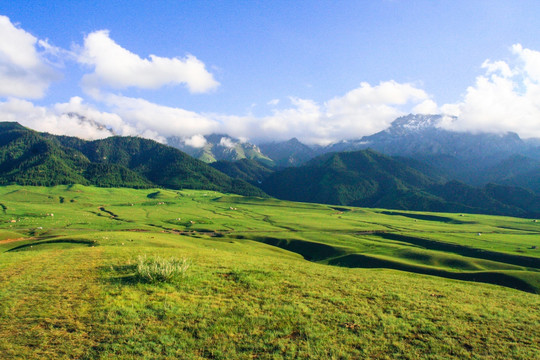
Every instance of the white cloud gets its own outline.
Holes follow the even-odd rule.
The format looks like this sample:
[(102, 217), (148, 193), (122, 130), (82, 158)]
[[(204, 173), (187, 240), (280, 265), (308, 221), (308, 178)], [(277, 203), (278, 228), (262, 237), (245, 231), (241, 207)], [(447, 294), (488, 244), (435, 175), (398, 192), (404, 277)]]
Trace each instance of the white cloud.
[(518, 133), (522, 138), (540, 137), (540, 52), (524, 48), (518, 43), (511, 48), (516, 58), (515, 64), (502, 61), (492, 62), (488, 60), (482, 66), (486, 71), (485, 75), (478, 76), (474, 85), (469, 87), (462, 101), (455, 104), (447, 104), (441, 107), (442, 111), (447, 114), (458, 116), (454, 121), (445, 123), (447, 129), (459, 131), (504, 133), (510, 131)]
[(279, 99), (274, 99), (270, 100), (267, 104), (267, 105), (274, 106), (278, 105), (280, 101)]
[(417, 105), (412, 109), (412, 113), (419, 114), (424, 114), (429, 115), (434, 114), (438, 114), (440, 111), (437, 105), (433, 100), (429, 99), (427, 99)]
[(122, 119), (117, 113), (102, 112), (85, 102), (79, 97), (72, 97), (68, 103), (58, 103), (50, 107), (36, 106), (30, 101), (12, 98), (5, 102), (0, 102), (0, 117), (5, 121), (15, 121), (26, 127), (39, 131), (59, 135), (75, 136), (86, 140), (102, 139), (113, 135), (130, 136), (139, 136), (165, 143), (165, 138), (159, 133), (151, 128), (138, 126)]
[(514, 74), (513, 73), (509, 66), (506, 62), (502, 61), (498, 61), (492, 62), (489, 59), (485, 61), (484, 62), (481, 67), (485, 69), (486, 69), (486, 74), (499, 73), (504, 77), (510, 77)]
[[(118, 135), (127, 136), (136, 136), (142, 134), (137, 129), (124, 121), (118, 114), (114, 113), (102, 112), (98, 110), (93, 106), (84, 102), (83, 98), (77, 97), (72, 97), (68, 103), (61, 103), (53, 105), (53, 109), (56, 114), (75, 114), (97, 124), (104, 126), (112, 130), (111, 132)], [(153, 138), (151, 135), (149, 138)], [(88, 137), (82, 136), (84, 138)]]
[(190, 146), (196, 148), (200, 148), (204, 147), (207, 143), (207, 141), (205, 137), (199, 134), (198, 134), (186, 139), (185, 137), (184, 141), (185, 145)]
[(364, 82), (357, 88), (350, 91), (342, 97), (338, 97), (333, 99), (328, 102), (328, 107), (331, 112), (333, 105), (343, 109), (343, 105), (356, 108), (360, 106), (386, 105), (389, 104), (400, 105), (405, 104), (411, 101), (428, 99), (428, 96), (423, 89), (419, 89), (408, 83), (403, 84), (392, 81), (385, 81), (376, 86), (372, 86), (368, 83)]
[(264, 141), (273, 140), (284, 140), (295, 137), (306, 143), (326, 144), (343, 139), (350, 139), (372, 134), (385, 128), (397, 117), (407, 112), (406, 106), (417, 104), (421, 108), (430, 112), (437, 109), (436, 105), (424, 91), (410, 84), (402, 84), (392, 81), (387, 81), (375, 86), (363, 82), (359, 88), (351, 90), (343, 96), (334, 98), (321, 105), (314, 101), (308, 99), (290, 98), (292, 107), (275, 111), (272, 115), (260, 118), (249, 116), (224, 116), (218, 117), (223, 124), (224, 132), (236, 137), (245, 136), (250, 138)]
[[(4, 102), (0, 102), (0, 117), (5, 121), (14, 121), (18, 122), (22, 125), (38, 131), (61, 135), (66, 135), (75, 136), (86, 139), (98, 139), (107, 137), (113, 134), (100, 120), (105, 120), (108, 118), (113, 118), (117, 115), (95, 112), (93, 118), (85, 118), (84, 104), (78, 103), (82, 107), (77, 107), (78, 100), (65, 104), (57, 104), (54, 109), (38, 106), (26, 100), (11, 98)], [(81, 116), (75, 116), (75, 112), (70, 114), (62, 111), (69, 109), (74, 111)]]
[[(28, 32), (13, 25), (8, 17), (0, 15), (0, 96), (7, 97), (12, 97), (29, 98), (34, 99), (43, 97), (51, 82), (60, 78), (60, 76), (52, 67), (48, 65), (47, 55), (54, 55), (54, 48), (45, 41), (40, 41)], [(37, 50), (41, 47), (41, 51)]]
[(167, 136), (178, 136), (186, 139), (186, 144), (196, 147), (203, 147), (206, 140), (199, 134), (209, 134), (215, 132), (220, 128), (218, 122), (199, 114), (185, 110), (158, 105), (142, 99), (132, 98), (109, 94), (103, 96), (99, 99), (110, 107), (111, 111), (107, 112), (100, 111), (94, 106), (84, 102), (81, 97), (72, 97), (68, 103), (60, 103), (47, 107), (34, 105), (31, 101), (12, 98), (0, 103), (0, 120), (5, 121), (15, 121), (32, 129), (53, 134), (75, 136), (85, 139), (95, 139), (104, 138), (112, 135), (133, 136), (139, 136), (165, 143)]
[(410, 104), (414, 104), (428, 100), (429, 96), (425, 91), (407, 83), (403, 84), (392, 81), (385, 81), (374, 87), (364, 82), (360, 87), (350, 91), (342, 97), (337, 97), (325, 103), (327, 120), (330, 124), (332, 140), (356, 138), (383, 130), (397, 117), (411, 110), (400, 107)]
[(227, 137), (223, 137), (220, 139), (219, 146), (220, 146), (228, 148), (234, 148), (236, 145), (237, 144), (233, 142), (232, 139), (231, 139)]
[(124, 89), (130, 87), (136, 87), (146, 89), (156, 89), (166, 85), (186, 84), (190, 92), (197, 93), (206, 92), (216, 88), (219, 84), (206, 69), (204, 63), (192, 55), (188, 55), (184, 58), (168, 58), (150, 55), (148, 59), (144, 59), (117, 44), (109, 36), (109, 31), (104, 30), (93, 32), (86, 37), (79, 57), (79, 61), (94, 68), (93, 73), (85, 75), (83, 79), (83, 86), (91, 88), (99, 88), (106, 86), (116, 89)]
[[(108, 108), (108, 112), (99, 111), (93, 106), (84, 102), (81, 97), (73, 97), (68, 103), (56, 104), (49, 109), (35, 106), (29, 102), (18, 102), (26, 107), (26, 111), (0, 111), (11, 114), (9, 118), (36, 129), (53, 133), (73, 135), (85, 138), (100, 138), (113, 134), (124, 135), (137, 135), (163, 142), (167, 136), (179, 136), (188, 146), (201, 147), (207, 143), (203, 135), (222, 132), (238, 138), (255, 141), (284, 140), (295, 137), (306, 143), (325, 144), (343, 139), (358, 138), (384, 129), (397, 117), (405, 113), (400, 108), (401, 104), (427, 108), (436, 106), (423, 91), (411, 85), (387, 82), (374, 86), (363, 83), (360, 88), (352, 90), (343, 96), (334, 98), (322, 105), (310, 99), (290, 98), (291, 107), (274, 111), (271, 115), (263, 117), (248, 116), (229, 116), (217, 114), (200, 114), (182, 109), (155, 104), (146, 100), (107, 93), (103, 94), (95, 88), (90, 94), (95, 100)], [(226, 136), (220, 139), (220, 145), (226, 147), (235, 147), (235, 142)], [(89, 124), (95, 125), (89, 130)]]
[(183, 109), (159, 105), (140, 98), (134, 98), (111, 94), (103, 95), (101, 99), (109, 106), (111, 110), (122, 118), (124, 122), (135, 128), (139, 133), (144, 134), (144, 131), (151, 131), (143, 137), (149, 137), (151, 133), (159, 134), (161, 137), (160, 141), (164, 141), (164, 137), (171, 136), (189, 137), (200, 134), (208, 134), (216, 131), (219, 125), (216, 121), (203, 115)]
[(534, 50), (523, 48), (521, 44), (516, 44), (512, 46), (512, 52), (519, 57), (522, 62), (523, 68), (521, 71), (526, 74), (532, 80), (536, 82), (540, 82), (540, 52)]

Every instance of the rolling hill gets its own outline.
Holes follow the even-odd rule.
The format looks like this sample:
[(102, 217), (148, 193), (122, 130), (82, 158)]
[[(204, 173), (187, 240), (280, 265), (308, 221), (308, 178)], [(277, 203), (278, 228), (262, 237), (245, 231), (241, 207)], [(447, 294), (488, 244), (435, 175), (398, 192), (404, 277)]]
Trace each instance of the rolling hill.
[[(198, 190), (103, 188), (78, 185), (39, 187), (13, 185), (0, 187), (0, 358), (5, 359), (405, 359), (539, 359), (540, 254), (537, 248), (540, 224), (526, 219), (480, 215), (395, 211), (281, 201)], [(150, 280), (147, 275), (167, 274), (176, 263), (189, 265), (161, 280)]]

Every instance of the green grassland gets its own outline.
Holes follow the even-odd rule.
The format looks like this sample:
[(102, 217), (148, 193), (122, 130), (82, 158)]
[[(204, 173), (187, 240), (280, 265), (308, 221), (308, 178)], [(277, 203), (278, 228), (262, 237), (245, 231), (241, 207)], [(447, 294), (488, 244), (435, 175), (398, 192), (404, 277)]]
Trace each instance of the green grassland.
[[(540, 359), (540, 220), (465, 214), (423, 213), (299, 203), (239, 196), (199, 190), (111, 189), (74, 185), (50, 187), (0, 186), (0, 359), (255, 359)], [(190, 265), (184, 275), (162, 283), (147, 283), (136, 276), (137, 260), (140, 256), (188, 259)]]

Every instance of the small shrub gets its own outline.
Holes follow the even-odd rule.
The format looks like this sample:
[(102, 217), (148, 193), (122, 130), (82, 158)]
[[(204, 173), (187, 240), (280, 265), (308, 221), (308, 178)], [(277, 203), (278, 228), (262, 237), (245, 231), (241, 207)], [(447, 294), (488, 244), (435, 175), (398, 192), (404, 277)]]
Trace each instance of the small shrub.
[(149, 258), (145, 255), (139, 255), (137, 263), (136, 274), (139, 279), (145, 282), (155, 283), (162, 282), (167, 282), (179, 277), (183, 277), (190, 266), (190, 261), (185, 258), (180, 259), (174, 258), (163, 258), (158, 256)]

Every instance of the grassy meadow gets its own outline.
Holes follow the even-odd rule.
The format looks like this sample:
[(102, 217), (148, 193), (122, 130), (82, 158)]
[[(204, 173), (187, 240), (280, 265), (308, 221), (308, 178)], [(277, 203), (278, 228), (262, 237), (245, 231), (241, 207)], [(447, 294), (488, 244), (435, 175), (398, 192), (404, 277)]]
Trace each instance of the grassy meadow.
[[(0, 359), (414, 359), (540, 359), (540, 220), (465, 214), (423, 213), (299, 203), (237, 196), (210, 191), (149, 189), (142, 190), (99, 188), (75, 185), (50, 187), (0, 186)], [(141, 259), (152, 261), (159, 258), (185, 265), (181, 273), (161, 281), (150, 281), (140, 273)]]

